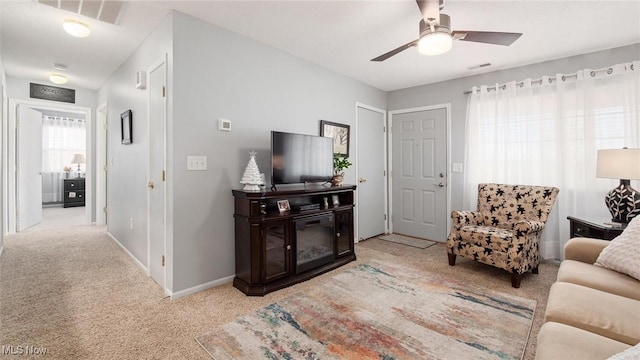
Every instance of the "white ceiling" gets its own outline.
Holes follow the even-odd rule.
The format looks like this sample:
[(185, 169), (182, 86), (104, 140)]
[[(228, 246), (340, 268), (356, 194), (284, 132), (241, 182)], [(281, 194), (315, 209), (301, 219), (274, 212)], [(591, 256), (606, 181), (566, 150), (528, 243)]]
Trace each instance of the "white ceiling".
[[(7, 75), (45, 81), (55, 62), (66, 64), (70, 86), (97, 89), (129, 56), (170, 10), (174, 9), (251, 38), (386, 91), (430, 83), (632, 44), (640, 42), (640, 1), (569, 1), (549, 0), (527, 1), (445, 0), (444, 12), (451, 16), (453, 30), (523, 32), (523, 36), (509, 47), (458, 41), (449, 53), (434, 57), (421, 56), (414, 47), (381, 63), (368, 61), (373, 58), (417, 38), (420, 14), (415, 1), (184, 1), (127, 1), (116, 26), (76, 15), (91, 26), (93, 35), (84, 39), (71, 38), (62, 31), (61, 23), (70, 13), (28, 0), (0, 2), (1, 51)], [(489, 67), (472, 70), (467, 69), (487, 62), (493, 64)]]

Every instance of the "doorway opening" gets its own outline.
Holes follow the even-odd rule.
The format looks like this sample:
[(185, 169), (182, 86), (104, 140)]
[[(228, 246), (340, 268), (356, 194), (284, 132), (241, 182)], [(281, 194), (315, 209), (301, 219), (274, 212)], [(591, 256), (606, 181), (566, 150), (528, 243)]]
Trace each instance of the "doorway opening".
[(90, 224), (92, 220), (92, 188), (91, 183), (93, 167), (91, 163), (91, 109), (72, 105), (61, 105), (35, 100), (19, 100), (9, 99), (8, 149), (4, 164), (8, 177), (5, 192), (5, 235), (23, 231), (86, 224)]

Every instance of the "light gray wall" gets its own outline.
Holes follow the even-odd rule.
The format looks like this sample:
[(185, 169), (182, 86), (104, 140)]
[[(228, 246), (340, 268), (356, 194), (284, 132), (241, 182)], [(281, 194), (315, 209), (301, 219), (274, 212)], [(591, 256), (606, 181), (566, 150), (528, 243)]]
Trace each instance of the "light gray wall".
[[(601, 68), (611, 65), (640, 59), (640, 44), (633, 45), (545, 62), (499, 71), (416, 87), (389, 92), (387, 99), (387, 110), (394, 110), (445, 103), (451, 103), (451, 163), (465, 163), (465, 127), (468, 95), (463, 95), (464, 91), (469, 90), (472, 86), (501, 84), (510, 81), (517, 81), (529, 78), (535, 79), (545, 75), (554, 75), (558, 73), (569, 74), (585, 68)], [(451, 209), (463, 209), (463, 173), (453, 173), (449, 171), (452, 187)]]
[[(249, 151), (256, 150), (258, 167), (270, 178), (270, 130), (319, 135), (319, 122), (323, 119), (355, 126), (355, 103), (360, 102), (386, 110), (386, 93), (364, 84), (252, 40), (177, 12), (174, 18), (174, 116), (171, 140), (173, 149), (173, 203), (174, 292), (235, 274), (234, 259), (234, 230), (232, 189), (241, 187), (239, 181), (249, 159)], [(208, 171), (186, 171), (187, 155), (202, 155), (208, 158)], [(231, 132), (217, 131), (219, 117), (231, 120)], [(346, 183), (356, 183), (353, 167), (346, 174)]]
[[(108, 165), (107, 182), (108, 231), (115, 238), (139, 261), (145, 266), (147, 265), (147, 194), (148, 144), (147, 140), (148, 89), (135, 89), (136, 72), (146, 69), (167, 54), (171, 63), (172, 43), (172, 17), (167, 16), (132, 55), (124, 62), (99, 90), (97, 103), (102, 104), (108, 100), (107, 161)], [(121, 133), (120, 114), (128, 110), (132, 110), (133, 120), (132, 133), (133, 143), (129, 145), (121, 145)], [(133, 219), (133, 229), (129, 228), (131, 219)]]
[(6, 184), (6, 175), (4, 169), (4, 163), (5, 145), (7, 140), (6, 136), (6, 132), (8, 120), (6, 86), (6, 76), (4, 66), (2, 59), (2, 51), (0, 46), (0, 127), (2, 134), (0, 134), (0, 255), (3, 249), (4, 229), (4, 203), (3, 190)]

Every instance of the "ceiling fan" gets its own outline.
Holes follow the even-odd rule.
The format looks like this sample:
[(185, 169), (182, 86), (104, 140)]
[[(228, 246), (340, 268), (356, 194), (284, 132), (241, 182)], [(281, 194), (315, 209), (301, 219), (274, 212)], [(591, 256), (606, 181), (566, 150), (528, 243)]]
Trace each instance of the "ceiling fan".
[(499, 32), (473, 31), (451, 31), (451, 23), (449, 15), (439, 13), (443, 8), (443, 0), (416, 0), (423, 17), (419, 25), (420, 38), (370, 60), (379, 62), (387, 59), (411, 47), (416, 46), (421, 54), (430, 55), (440, 55), (450, 50), (453, 40), (458, 40), (509, 46), (520, 37), (523, 33)]

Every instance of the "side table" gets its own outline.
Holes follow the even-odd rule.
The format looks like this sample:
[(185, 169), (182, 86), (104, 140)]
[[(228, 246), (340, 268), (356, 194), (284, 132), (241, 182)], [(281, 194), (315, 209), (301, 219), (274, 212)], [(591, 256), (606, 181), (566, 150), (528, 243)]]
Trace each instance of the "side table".
[(621, 234), (626, 227), (626, 224), (614, 225), (605, 224), (605, 222), (600, 222), (583, 219), (571, 216), (566, 217), (570, 223), (570, 238), (579, 237), (586, 237), (607, 240), (611, 240)]

